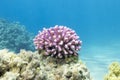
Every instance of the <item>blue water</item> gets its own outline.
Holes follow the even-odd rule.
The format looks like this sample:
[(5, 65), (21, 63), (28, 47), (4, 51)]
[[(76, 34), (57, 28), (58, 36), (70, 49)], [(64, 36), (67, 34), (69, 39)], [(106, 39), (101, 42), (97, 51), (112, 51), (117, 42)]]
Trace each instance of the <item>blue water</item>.
[(0, 0), (0, 18), (4, 18), (9, 20), (12, 21), (18, 21), (22, 24), (25, 25), (28, 30), (32, 33), (37, 34), (37, 30), (42, 30), (43, 27), (48, 27), (56, 25), (64, 25), (69, 27), (75, 30), (80, 37), (83, 42), (83, 45), (80, 54), (81, 59), (84, 61), (91, 72), (91, 76), (93, 76), (94, 80), (103, 80), (103, 76), (107, 71), (107, 66), (113, 61), (120, 61), (120, 49), (119, 51), (120, 43), (120, 0)]

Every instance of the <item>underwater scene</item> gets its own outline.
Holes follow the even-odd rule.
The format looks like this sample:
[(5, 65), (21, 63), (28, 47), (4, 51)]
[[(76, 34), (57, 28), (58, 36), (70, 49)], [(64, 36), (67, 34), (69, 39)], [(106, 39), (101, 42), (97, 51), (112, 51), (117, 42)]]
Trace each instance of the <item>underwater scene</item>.
[(120, 80), (120, 23), (120, 0), (10, 0), (0, 0), (0, 80)]

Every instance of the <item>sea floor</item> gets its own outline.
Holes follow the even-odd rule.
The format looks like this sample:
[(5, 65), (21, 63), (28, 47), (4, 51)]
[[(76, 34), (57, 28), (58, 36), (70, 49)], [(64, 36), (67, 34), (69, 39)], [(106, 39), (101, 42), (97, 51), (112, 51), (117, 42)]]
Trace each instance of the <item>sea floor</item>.
[(84, 63), (85, 63), (88, 68), (90, 72), (92, 77), (93, 77), (93, 80), (104, 80), (105, 73), (106, 75), (108, 72), (108, 68), (111, 63), (115, 61), (116, 61), (120, 62), (120, 51), (119, 47), (120, 49), (120, 44), (116, 43), (117, 44), (113, 44), (110, 46), (106, 46), (92, 45), (88, 47), (84, 47), (82, 48), (80, 53), (80, 57)]

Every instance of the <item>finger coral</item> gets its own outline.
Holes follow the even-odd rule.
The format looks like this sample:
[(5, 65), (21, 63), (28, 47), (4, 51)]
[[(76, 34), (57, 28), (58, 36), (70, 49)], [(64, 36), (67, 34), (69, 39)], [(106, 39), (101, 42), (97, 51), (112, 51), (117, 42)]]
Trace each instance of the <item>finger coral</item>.
[(110, 65), (109, 69), (109, 73), (105, 76), (104, 80), (120, 80), (120, 63), (118, 62), (114, 62)]
[(48, 55), (56, 58), (64, 58), (68, 57), (72, 55), (76, 56), (78, 55), (77, 51), (80, 50), (82, 41), (80, 40), (79, 39), (79, 35), (78, 37), (74, 30), (71, 29), (65, 26), (60, 26), (56, 25), (55, 27), (50, 27), (52, 28), (46, 29), (44, 28), (42, 32), (39, 31), (39, 33), (34, 39), (34, 43), (36, 47), (36, 49), (40, 50), (44, 50), (45, 51), (44, 55)]
[(11, 51), (17, 52), (17, 54), (20, 50), (21, 49), (31, 50), (34, 51), (34, 46), (32, 41), (33, 37), (31, 34), (32, 33), (30, 33), (26, 30), (24, 25), (21, 25), (17, 22), (11, 22), (7, 20), (3, 19), (0, 19), (0, 49), (2, 49), (6, 48), (10, 50)]

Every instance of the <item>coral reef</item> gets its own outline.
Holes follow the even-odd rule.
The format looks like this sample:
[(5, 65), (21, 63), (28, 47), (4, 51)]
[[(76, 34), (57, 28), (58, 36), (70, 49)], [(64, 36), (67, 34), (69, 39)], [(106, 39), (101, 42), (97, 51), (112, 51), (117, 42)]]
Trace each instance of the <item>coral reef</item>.
[(118, 62), (113, 62), (109, 67), (109, 73), (105, 75), (104, 80), (120, 80), (120, 63)]
[[(67, 60), (71, 58), (62, 59), (53, 58), (49, 56), (43, 56), (42, 53), (43, 53), (42, 50), (40, 55), (37, 51), (35, 52), (23, 50), (21, 50), (19, 54), (16, 54), (12, 52), (10, 52), (6, 49), (2, 49), (4, 50), (0, 50), (0, 80), (92, 80), (89, 72), (85, 65), (85, 64), (82, 63), (82, 61), (79, 61), (72, 57), (73, 60)], [(58, 61), (59, 60), (61, 61)]]
[(44, 56), (45, 55), (49, 55), (56, 58), (64, 58), (68, 57), (72, 55), (76, 56), (78, 55), (77, 51), (81, 48), (81, 43), (83, 42), (79, 40), (79, 35), (78, 37), (74, 30), (71, 29), (66, 27), (67, 26), (60, 26), (56, 25), (55, 27), (52, 27), (48, 29), (43, 29), (43, 30), (41, 33), (39, 30), (39, 34), (34, 38), (34, 43), (36, 47), (36, 49), (41, 50), (45, 50)]
[(4, 19), (0, 19), (0, 49), (2, 49), (6, 48), (12, 51), (19, 52), (21, 48), (22, 49), (30, 50), (34, 51), (34, 49), (35, 51), (34, 46), (32, 41), (33, 37), (31, 33), (27, 32), (24, 25), (21, 25), (17, 22), (10, 22)]

